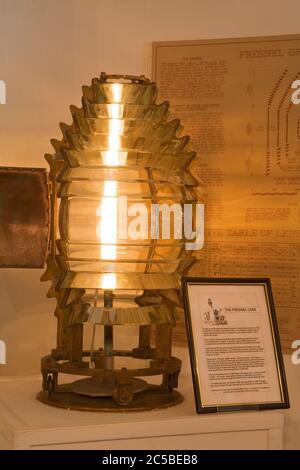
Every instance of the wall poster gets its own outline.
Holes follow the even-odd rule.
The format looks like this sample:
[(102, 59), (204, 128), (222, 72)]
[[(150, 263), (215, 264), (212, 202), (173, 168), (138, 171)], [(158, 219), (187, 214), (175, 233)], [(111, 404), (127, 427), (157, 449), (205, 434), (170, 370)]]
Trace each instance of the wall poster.
[[(198, 260), (189, 274), (205, 277), (266, 277), (271, 278), (283, 349), (290, 353), (292, 341), (300, 338), (300, 103), (300, 92), (297, 98), (297, 82), (300, 78), (300, 35), (287, 36), (153, 43), (153, 77), (159, 88), (159, 100), (171, 100), (170, 118), (175, 116), (180, 118), (184, 126), (184, 132), (192, 136), (191, 147), (199, 153), (191, 168), (201, 185), (201, 198), (205, 205), (205, 248), (196, 254)], [(183, 319), (175, 333), (175, 339), (186, 341)]]

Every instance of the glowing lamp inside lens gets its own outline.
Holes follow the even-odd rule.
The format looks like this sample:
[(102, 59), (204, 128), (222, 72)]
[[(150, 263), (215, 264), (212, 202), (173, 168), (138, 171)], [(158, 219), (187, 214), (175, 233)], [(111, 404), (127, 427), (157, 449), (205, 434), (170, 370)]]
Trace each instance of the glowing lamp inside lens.
[[(103, 196), (100, 201), (95, 214), (100, 217), (100, 221), (97, 227), (96, 232), (100, 242), (100, 251), (99, 255), (101, 260), (116, 260), (117, 250), (116, 244), (117, 238), (118, 204), (117, 195), (117, 181), (104, 181), (104, 185)], [(102, 163), (106, 166), (121, 166), (126, 164), (127, 153), (121, 150), (122, 146), (121, 137), (124, 133), (124, 120), (122, 119), (124, 111), (124, 105), (118, 103), (122, 101), (123, 84), (112, 83), (112, 92), (113, 102), (108, 105), (108, 113), (109, 117), (108, 126), (108, 146), (107, 150), (101, 152)], [(114, 289), (116, 286), (116, 275), (113, 273), (107, 273), (103, 276), (102, 285), (102, 289)]]

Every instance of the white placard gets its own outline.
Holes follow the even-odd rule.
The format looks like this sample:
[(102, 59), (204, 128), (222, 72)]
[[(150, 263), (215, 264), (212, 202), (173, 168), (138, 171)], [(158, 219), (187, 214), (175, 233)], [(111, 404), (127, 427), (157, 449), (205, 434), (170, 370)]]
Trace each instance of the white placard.
[(190, 281), (186, 282), (186, 292), (188, 307), (188, 324), (192, 364), (196, 394), (199, 393), (198, 401), (201, 409), (207, 408), (234, 407), (252, 405), (257, 406), (283, 404), (285, 400), (284, 385), (282, 375), (282, 359), (280, 349), (278, 349), (279, 339), (266, 284), (262, 283), (228, 282), (201, 283)]

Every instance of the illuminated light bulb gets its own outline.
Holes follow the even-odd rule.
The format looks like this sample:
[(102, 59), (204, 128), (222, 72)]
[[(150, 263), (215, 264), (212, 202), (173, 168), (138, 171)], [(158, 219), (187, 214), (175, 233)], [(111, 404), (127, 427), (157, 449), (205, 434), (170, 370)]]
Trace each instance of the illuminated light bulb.
[[(97, 235), (101, 242), (100, 257), (107, 260), (115, 260), (117, 251), (114, 244), (117, 240), (117, 225), (118, 211), (117, 190), (117, 182), (113, 181), (104, 181), (104, 196), (95, 214), (102, 217), (96, 229)], [(114, 83), (112, 86), (113, 103), (110, 104), (109, 110), (110, 118), (109, 123), (108, 146), (108, 150), (101, 152), (103, 164), (109, 166), (117, 166), (126, 164), (127, 152), (120, 152), (121, 144), (120, 136), (124, 134), (124, 121), (119, 118), (123, 116), (124, 105), (117, 104), (122, 100), (123, 84)], [(103, 276), (102, 289), (114, 289), (116, 286), (116, 277), (114, 273), (108, 273)]]

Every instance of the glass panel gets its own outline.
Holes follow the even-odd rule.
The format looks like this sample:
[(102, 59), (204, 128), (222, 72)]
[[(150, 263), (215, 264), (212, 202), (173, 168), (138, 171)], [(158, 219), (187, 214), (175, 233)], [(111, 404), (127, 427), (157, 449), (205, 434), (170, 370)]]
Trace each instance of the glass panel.
[(71, 260), (66, 260), (66, 265), (71, 271), (78, 272), (118, 273), (133, 273), (131, 272), (141, 273), (148, 272), (152, 272), (171, 273), (175, 272), (178, 266), (179, 261), (172, 263), (164, 263), (160, 265), (155, 263), (125, 263), (110, 262), (108, 261), (94, 262)]
[[(81, 197), (101, 197), (104, 193), (107, 181), (116, 181), (116, 180), (108, 178), (103, 181), (74, 181), (69, 183), (65, 183), (61, 185), (58, 193), (59, 197), (68, 197), (72, 196)], [(152, 196), (152, 191), (149, 183), (131, 182), (123, 182), (117, 181), (117, 185), (118, 196), (139, 197), (139, 198), (150, 197)], [(154, 183), (157, 197), (164, 198), (169, 198), (173, 197), (181, 200), (183, 197), (181, 188), (175, 185)]]
[[(136, 79), (119, 77), (121, 81), (110, 82), (102, 77), (93, 79), (91, 87), (83, 87), (83, 109), (71, 107), (73, 122), (71, 126), (61, 125), (64, 138), (62, 142), (55, 141), (55, 149), (66, 162), (58, 177), (60, 184), (58, 194), (61, 199), (59, 218), (61, 240), (57, 241), (61, 268), (65, 270), (64, 286), (79, 288), (98, 286), (105, 288), (135, 288), (135, 283), (141, 288), (157, 288), (178, 285), (175, 271), (186, 265), (184, 258), (183, 217), (182, 205), (187, 199), (196, 200), (192, 189), (196, 181), (185, 170), (196, 154), (188, 149), (188, 136), (179, 137), (182, 130), (179, 120), (167, 121), (168, 103), (155, 104), (157, 90), (155, 85), (144, 78)], [(155, 213), (153, 204), (160, 205), (159, 218)]]
[[(66, 254), (68, 258), (81, 258), (94, 260), (98, 260), (100, 256), (101, 252), (101, 244), (96, 245), (78, 244), (70, 243), (66, 243), (62, 245), (62, 251)], [(134, 246), (127, 245), (123, 246), (116, 246), (116, 258), (120, 260), (128, 260), (133, 259), (140, 260), (144, 260), (148, 258), (150, 245), (144, 246)]]
[[(158, 151), (144, 151), (141, 147), (138, 151), (134, 151), (127, 148), (126, 151), (127, 152), (126, 167), (157, 168), (165, 168), (174, 171), (185, 168), (194, 157), (195, 153), (194, 152), (173, 154), (169, 153), (166, 148), (164, 153), (161, 153), (162, 149), (160, 147)], [(104, 165), (100, 147), (84, 149), (79, 146), (78, 149), (62, 147), (61, 151), (65, 159), (71, 167), (81, 166), (84, 167), (100, 166)]]
[(168, 102), (164, 102), (159, 105), (152, 106), (148, 106), (137, 104), (124, 104), (119, 108), (117, 113), (113, 105), (105, 103), (99, 104), (91, 102), (88, 98), (84, 97), (83, 100), (83, 108), (86, 116), (91, 117), (104, 118), (113, 117), (114, 114), (117, 118), (130, 119), (138, 119), (158, 121), (164, 120), (169, 106)]
[(154, 83), (149, 84), (131, 83), (104, 83), (97, 79), (93, 79), (91, 88), (87, 87), (83, 88), (84, 95), (91, 99), (96, 103), (113, 103), (117, 102), (126, 103), (137, 103), (145, 105), (153, 104), (156, 96), (157, 89)]

